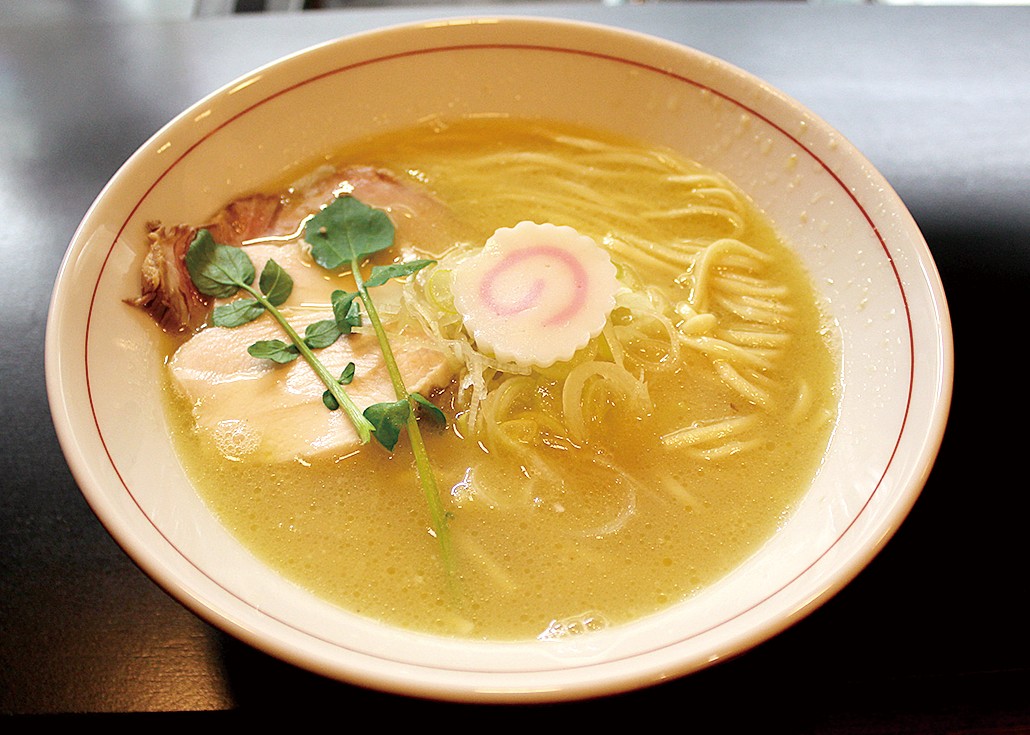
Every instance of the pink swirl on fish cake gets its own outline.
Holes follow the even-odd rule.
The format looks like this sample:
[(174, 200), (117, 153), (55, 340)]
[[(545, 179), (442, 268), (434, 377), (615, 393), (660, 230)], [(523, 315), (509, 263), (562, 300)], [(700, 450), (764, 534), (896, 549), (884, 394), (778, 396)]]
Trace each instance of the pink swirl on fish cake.
[(568, 304), (552, 316), (543, 322), (546, 327), (563, 322), (578, 313), (583, 306), (588, 277), (586, 271), (579, 260), (563, 249), (552, 246), (543, 245), (530, 247), (508, 253), (501, 261), (492, 266), (484, 276), (479, 286), (479, 298), (498, 316), (509, 316), (525, 311), (538, 302), (546, 284), (544, 280), (539, 278), (534, 281), (530, 289), (514, 304), (505, 304), (494, 297), (496, 281), (505, 272), (529, 259), (542, 257), (557, 261), (567, 268), (571, 276), (571, 297)]

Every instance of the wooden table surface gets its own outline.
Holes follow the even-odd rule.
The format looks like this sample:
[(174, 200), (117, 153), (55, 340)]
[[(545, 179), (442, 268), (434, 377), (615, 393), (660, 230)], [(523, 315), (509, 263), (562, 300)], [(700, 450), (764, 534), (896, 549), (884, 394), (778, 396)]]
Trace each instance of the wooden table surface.
[[(229, 721), (334, 716), (347, 728), (353, 712), (368, 712), (380, 724), (418, 717), (442, 727), (503, 723), (593, 725), (618, 717), (698, 732), (799, 733), (1030, 733), (1030, 641), (1026, 595), (1030, 541), (1027, 457), (1026, 295), (1030, 258), (1030, 8), (673, 2), (610, 6), (590, 3), (329, 10), (278, 15), (254, 14), (182, 21), (0, 22), (0, 580), (0, 714), (9, 719), (140, 714), (144, 723), (187, 711)], [(331, 38), (398, 22), (500, 11), (510, 14), (561, 16), (621, 26), (691, 45), (755, 73), (804, 103), (854, 142), (897, 189), (925, 234), (948, 292), (956, 342), (956, 382), (951, 416), (937, 465), (909, 518), (884, 550), (856, 580), (809, 617), (756, 649), (691, 676), (625, 695), (558, 705), (507, 707), (446, 704), (373, 692), (321, 678), (256, 651), (196, 618), (138, 570), (91, 513), (63, 459), (48, 411), (43, 373), (43, 339), (50, 289), (71, 234), (93, 199), (125, 159), (164, 123), (197, 99), (264, 62)]]

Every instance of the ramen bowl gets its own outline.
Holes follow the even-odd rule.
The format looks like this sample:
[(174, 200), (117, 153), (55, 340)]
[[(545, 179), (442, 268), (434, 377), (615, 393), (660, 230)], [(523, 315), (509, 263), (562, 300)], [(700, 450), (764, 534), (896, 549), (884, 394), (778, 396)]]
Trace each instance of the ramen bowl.
[[(197, 103), (165, 126), (131, 157), (102, 191), (75, 233), (56, 281), (46, 334), (46, 376), (54, 422), (70, 468), (94, 512), (129, 556), (157, 582), (202, 619), (265, 652), (330, 678), (398, 694), (470, 702), (542, 702), (591, 697), (634, 689), (693, 672), (750, 649), (803, 618), (852, 580), (896, 532), (921, 490), (940, 446), (951, 395), (952, 345), (946, 302), (931, 256), (912, 218), (886, 181), (840, 134), (795, 101), (748, 73), (697, 51), (647, 36), (600, 26), (545, 19), (482, 17), (392, 27), (319, 45), (256, 70)], [(198, 494), (177, 455), (162, 398), (163, 366), (158, 330), (124, 301), (138, 293), (147, 222), (200, 222), (223, 204), (357, 138), (427, 121), (477, 117), (545, 118), (592, 127), (678, 152), (728, 176), (761, 208), (806, 267), (836, 335), (841, 371), (838, 415), (822, 464), (796, 507), (767, 542), (734, 569), (687, 599), (635, 621), (557, 640), (471, 640), (413, 632), (348, 612), (291, 583), (259, 560), (226, 529)]]

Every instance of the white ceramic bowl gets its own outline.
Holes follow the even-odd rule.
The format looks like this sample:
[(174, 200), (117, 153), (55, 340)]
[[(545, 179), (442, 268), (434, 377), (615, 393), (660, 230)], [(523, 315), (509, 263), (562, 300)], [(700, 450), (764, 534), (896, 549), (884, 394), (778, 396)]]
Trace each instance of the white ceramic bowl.
[[(950, 401), (953, 359), (947, 304), (931, 256), (912, 218), (888, 184), (845, 139), (806, 109), (757, 78), (697, 51), (638, 34), (561, 21), (501, 17), (446, 21), (385, 29), (321, 45), (257, 70), (201, 101), (163, 128), (128, 161), (99, 196), (70, 243), (53, 295), (46, 342), (47, 385), (59, 438), (74, 476), (98, 517), (137, 563), (185, 605), (213, 624), (266, 652), (330, 677), (394, 692), (452, 700), (507, 702), (552, 701), (624, 691), (697, 670), (766, 640), (825, 602), (863, 568), (898, 528), (924, 484), (940, 444)], [(566, 642), (475, 643), (400, 631), (342, 611), (291, 586), (257, 562), (214, 518), (192, 489), (171, 447), (158, 394), (159, 361), (154, 336), (121, 301), (137, 289), (143, 226), (149, 220), (197, 222), (214, 207), (357, 135), (433, 117), (480, 113), (543, 116), (593, 125), (672, 148), (728, 175), (750, 194), (800, 254), (840, 329), (843, 367), (840, 419), (823, 466), (795, 515), (760, 551), (719, 583), (654, 617)]]

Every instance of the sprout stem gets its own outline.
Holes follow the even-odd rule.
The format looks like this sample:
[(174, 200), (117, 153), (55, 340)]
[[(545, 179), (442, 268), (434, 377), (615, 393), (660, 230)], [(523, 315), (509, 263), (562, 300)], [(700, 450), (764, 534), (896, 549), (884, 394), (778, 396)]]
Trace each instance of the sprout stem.
[(360, 261), (355, 257), (352, 261), (352, 273), (363, 305), (379, 341), (386, 365), (398, 400), (406, 400), (410, 408), (407, 426), (420, 483), (429, 509), (433, 532), (439, 543), (448, 579), (453, 580), (455, 567), (446, 511), (442, 503), (438, 486), (418, 424), (417, 407), (405, 385), (383, 325), (360, 272)]

